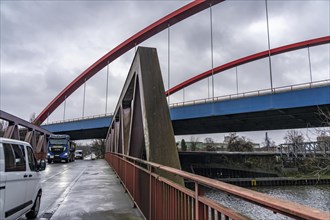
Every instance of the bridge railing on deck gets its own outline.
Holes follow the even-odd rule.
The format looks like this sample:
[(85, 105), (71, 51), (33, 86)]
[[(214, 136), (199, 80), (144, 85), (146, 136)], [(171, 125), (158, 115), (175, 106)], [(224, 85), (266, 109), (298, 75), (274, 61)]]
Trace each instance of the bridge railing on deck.
[(44, 123), (41, 125), (48, 125), (64, 123), (71, 122), (80, 121), (85, 120), (98, 118), (107, 117), (113, 116), (113, 113), (109, 113), (105, 114), (101, 114), (89, 116), (80, 117), (76, 118), (61, 120), (49, 122)]
[[(229, 95), (225, 95), (212, 98), (199, 99), (195, 100), (188, 101), (169, 104), (169, 108), (173, 108), (185, 106), (208, 103), (216, 101), (223, 101), (236, 99), (248, 97), (259, 96), (270, 94), (274, 94), (291, 91), (309, 88), (313, 88), (326, 86), (330, 86), (330, 78), (325, 80), (317, 81), (306, 83), (292, 85), (273, 88), (273, 93), (271, 89), (267, 89), (251, 91), (242, 93), (238, 93)], [(46, 122), (41, 125), (48, 125), (64, 123), (98, 118), (107, 117), (113, 116), (113, 113), (108, 113), (106, 114), (101, 114), (89, 116), (80, 117), (71, 119), (59, 120), (50, 122)]]
[(237, 99), (256, 96), (261, 96), (271, 94), (276, 94), (284, 92), (294, 91), (304, 89), (321, 87), (330, 85), (330, 79), (326, 79), (326, 80), (317, 81), (305, 83), (291, 85), (278, 87), (271, 89), (266, 89), (251, 91), (246, 92), (220, 96), (212, 98), (207, 98), (195, 100), (181, 102), (175, 103), (170, 104), (169, 107), (171, 108), (200, 104), (208, 103), (218, 101), (223, 101)]
[[(291, 217), (299, 219), (329, 219), (329, 213), (284, 200), (274, 198), (270, 196), (250, 190), (208, 178), (189, 173), (176, 169), (158, 164), (119, 154), (111, 153), (106, 153), (106, 159), (120, 178), (124, 186), (132, 198), (134, 202), (139, 208), (147, 219), (243, 219), (249, 219), (247, 217), (219, 204), (203, 195), (206, 188), (220, 191), (273, 211)], [(160, 176), (158, 172), (167, 172), (181, 177), (193, 183), (193, 190), (184, 187), (168, 180)]]

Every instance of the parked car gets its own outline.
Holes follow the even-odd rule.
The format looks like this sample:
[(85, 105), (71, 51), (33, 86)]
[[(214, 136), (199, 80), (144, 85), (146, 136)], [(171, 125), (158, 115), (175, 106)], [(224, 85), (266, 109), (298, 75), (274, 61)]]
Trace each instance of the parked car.
[(91, 156), (91, 160), (95, 160), (96, 158), (96, 157), (95, 153), (92, 153)]
[(83, 155), (83, 150), (76, 150), (75, 153), (75, 159), (83, 159), (84, 158)]
[(45, 170), (46, 162), (45, 160), (36, 161), (33, 150), (30, 144), (26, 142), (4, 138), (0, 138), (0, 219), (10, 220), (11, 219), (16, 219), (25, 214), (28, 219), (32, 219), (37, 217), (39, 211), (41, 198), (42, 194), (42, 190), (39, 171)]

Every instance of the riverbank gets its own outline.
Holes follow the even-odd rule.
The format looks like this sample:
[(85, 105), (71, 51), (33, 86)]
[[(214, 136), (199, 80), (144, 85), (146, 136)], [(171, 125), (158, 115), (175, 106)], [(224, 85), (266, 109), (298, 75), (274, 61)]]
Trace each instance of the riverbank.
[(330, 185), (330, 178), (309, 178), (281, 177), (262, 177), (260, 178), (230, 178), (218, 179), (218, 180), (235, 185), (245, 187), (267, 186), (293, 186), (314, 185)]

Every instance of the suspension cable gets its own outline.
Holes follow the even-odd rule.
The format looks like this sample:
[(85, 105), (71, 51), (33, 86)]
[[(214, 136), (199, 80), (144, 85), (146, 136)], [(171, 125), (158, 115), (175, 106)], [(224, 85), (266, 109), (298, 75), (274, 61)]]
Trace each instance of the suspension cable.
[(185, 88), (181, 89), (183, 90), (183, 104), (185, 101)]
[(106, 83), (106, 96), (105, 111), (105, 116), (107, 113), (107, 109), (108, 95), (108, 87), (109, 81), (108, 83), (109, 73), (109, 60), (108, 62), (107, 69), (106, 74), (107, 72)]
[(86, 87), (86, 77), (85, 79), (84, 85), (83, 100), (83, 106), (82, 117), (84, 118), (85, 105), (85, 101)]
[(212, 99), (214, 99), (214, 67), (213, 50), (213, 24), (212, 7), (212, 3), (210, 3), (210, 27), (211, 35), (210, 33), (211, 40), (210, 38), (211, 44), (211, 62), (212, 76), (211, 74), (212, 82)]
[(238, 95), (238, 90), (239, 92), (238, 87), (238, 76), (237, 65), (235, 69), (236, 69), (236, 87), (237, 93)]
[[(170, 88), (170, 24), (168, 24), (168, 91)], [(170, 92), (168, 95), (168, 104), (170, 104)]]
[(65, 119), (66, 105), (66, 100), (67, 98), (65, 95), (64, 103), (64, 107), (63, 118), (63, 122)]
[(312, 83), (313, 82), (312, 75), (312, 68), (311, 64), (310, 51), (310, 47), (306, 48), (308, 49), (308, 54), (309, 64), (310, 78), (310, 82)]
[(271, 58), (270, 45), (270, 41), (269, 26), (268, 9), (268, 4), (267, 0), (265, 0), (266, 15), (267, 25), (267, 29), (268, 45), (268, 53), (269, 63), (270, 79), (271, 90), (273, 94), (273, 80), (272, 71)]
[(208, 98), (210, 98), (210, 78), (208, 76)]

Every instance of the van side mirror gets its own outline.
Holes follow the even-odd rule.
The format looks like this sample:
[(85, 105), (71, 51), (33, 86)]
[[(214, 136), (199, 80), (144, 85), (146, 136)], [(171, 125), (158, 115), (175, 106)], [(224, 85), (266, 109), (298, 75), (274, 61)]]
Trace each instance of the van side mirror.
[(46, 162), (43, 158), (42, 160), (38, 160), (38, 170), (41, 171), (45, 170), (46, 168)]

